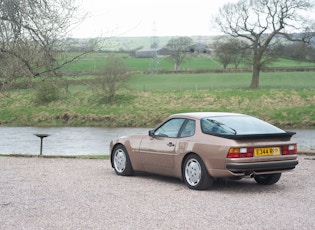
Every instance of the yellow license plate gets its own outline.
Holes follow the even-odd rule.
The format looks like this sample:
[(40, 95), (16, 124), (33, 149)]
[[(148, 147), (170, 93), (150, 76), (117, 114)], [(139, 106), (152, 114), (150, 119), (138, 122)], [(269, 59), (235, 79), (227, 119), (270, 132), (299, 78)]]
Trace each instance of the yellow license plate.
[(280, 148), (278, 147), (271, 147), (269, 148), (255, 148), (254, 151), (254, 156), (269, 156), (280, 155), (281, 153)]

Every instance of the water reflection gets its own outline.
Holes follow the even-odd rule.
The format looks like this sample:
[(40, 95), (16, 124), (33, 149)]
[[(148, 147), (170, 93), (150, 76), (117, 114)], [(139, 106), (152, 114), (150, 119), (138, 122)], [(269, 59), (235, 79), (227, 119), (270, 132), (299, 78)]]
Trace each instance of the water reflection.
[[(31, 154), (38, 155), (40, 151), (40, 138), (34, 135), (38, 133), (49, 134), (49, 137), (45, 138), (43, 142), (43, 155), (60, 155), (64, 156), (79, 155), (103, 155), (109, 153), (109, 142), (114, 138), (121, 136), (130, 134), (147, 133), (150, 128), (105, 128), (83, 127), (60, 127), (48, 128), (26, 127), (0, 127), (0, 154)], [(292, 137), (293, 139), (298, 142), (298, 148), (307, 150), (315, 148), (315, 130), (290, 130), (298, 133)]]
[(40, 133), (45, 134), (49, 134), (49, 136), (43, 140), (43, 155), (101, 155), (109, 153), (109, 144), (110, 140), (119, 136), (126, 135), (133, 133), (147, 133), (148, 129), (140, 128), (117, 128), (113, 129), (109, 128), (69, 127), (47, 128), (25, 127), (0, 127), (0, 154), (39, 154), (40, 150), (40, 138), (34, 135)]

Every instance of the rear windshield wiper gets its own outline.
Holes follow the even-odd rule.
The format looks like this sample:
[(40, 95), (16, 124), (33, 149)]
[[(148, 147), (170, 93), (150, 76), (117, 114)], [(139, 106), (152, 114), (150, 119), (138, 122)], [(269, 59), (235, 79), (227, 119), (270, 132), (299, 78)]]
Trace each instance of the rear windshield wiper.
[[(222, 129), (227, 130), (225, 129), (227, 128), (231, 130), (232, 130), (232, 131), (234, 134), (235, 136), (237, 133), (237, 131), (233, 128), (226, 125), (225, 124), (218, 121), (212, 119), (208, 119), (208, 121), (209, 121), (222, 128)], [(225, 126), (226, 128), (224, 128)]]

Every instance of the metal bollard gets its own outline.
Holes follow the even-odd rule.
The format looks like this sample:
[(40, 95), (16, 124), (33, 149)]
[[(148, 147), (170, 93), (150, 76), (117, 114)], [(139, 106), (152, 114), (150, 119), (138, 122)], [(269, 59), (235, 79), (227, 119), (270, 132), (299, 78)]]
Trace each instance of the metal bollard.
[(35, 135), (41, 139), (40, 148), (40, 157), (42, 154), (43, 144), (43, 140), (44, 138), (49, 136), (49, 134), (33, 134)]

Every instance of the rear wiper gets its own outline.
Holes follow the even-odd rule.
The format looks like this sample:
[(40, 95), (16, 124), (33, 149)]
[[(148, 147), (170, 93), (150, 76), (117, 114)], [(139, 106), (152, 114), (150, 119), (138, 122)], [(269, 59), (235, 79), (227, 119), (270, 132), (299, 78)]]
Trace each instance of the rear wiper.
[(231, 127), (228, 126), (223, 123), (219, 122), (215, 120), (210, 119), (207, 121), (209, 121), (224, 129), (225, 131), (226, 129), (222, 126), (224, 126), (229, 129), (233, 131), (234, 135), (238, 134), (237, 133), (237, 131)]

